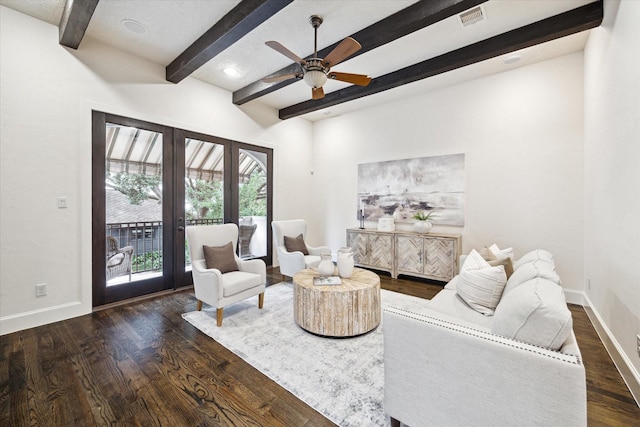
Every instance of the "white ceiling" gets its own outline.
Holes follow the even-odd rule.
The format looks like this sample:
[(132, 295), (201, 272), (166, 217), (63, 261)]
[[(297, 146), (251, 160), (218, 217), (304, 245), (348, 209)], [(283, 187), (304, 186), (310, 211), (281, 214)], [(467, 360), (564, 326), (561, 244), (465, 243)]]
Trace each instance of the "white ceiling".
[[(308, 20), (311, 15), (320, 15), (325, 19), (318, 32), (318, 51), (412, 4), (418, 0), (296, 0), (196, 71), (193, 77), (233, 92), (291, 64), (290, 60), (263, 43), (275, 39), (302, 58), (313, 52), (313, 30)], [(200, 36), (241, 1), (237, 0), (127, 0), (100, 0), (85, 35), (164, 66), (170, 63)], [(587, 4), (594, 0), (490, 0), (482, 5), (487, 19), (467, 27), (462, 26), (458, 18), (454, 16), (337, 65), (334, 70), (369, 75), (375, 77), (493, 36)], [(502, 58), (496, 58), (360, 99), (331, 107), (329, 112), (323, 110), (301, 116), (313, 121), (414, 95), (441, 87), (527, 65), (583, 49), (589, 32), (577, 34), (520, 51), (522, 59), (515, 64), (505, 65)], [(0, 0), (0, 4), (58, 26), (63, 11), (65, 0)], [(279, 109), (308, 100), (312, 91), (302, 82), (297, 82), (250, 102), (261, 102)], [(146, 27), (147, 32), (140, 34), (127, 30), (122, 23), (126, 19), (137, 21)], [(329, 80), (324, 87), (325, 93), (344, 88), (346, 83)], [(233, 66), (239, 70), (239, 76), (232, 78), (224, 75), (223, 68)]]

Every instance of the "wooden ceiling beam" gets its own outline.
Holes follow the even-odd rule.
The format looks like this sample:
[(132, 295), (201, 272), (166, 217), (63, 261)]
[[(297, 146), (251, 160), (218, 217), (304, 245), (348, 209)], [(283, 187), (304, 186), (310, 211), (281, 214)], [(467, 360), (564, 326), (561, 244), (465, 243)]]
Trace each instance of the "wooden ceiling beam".
[(99, 0), (66, 0), (64, 8), (59, 25), (59, 44), (73, 49), (77, 49), (81, 42), (86, 31)]
[(292, 2), (294, 0), (243, 0), (226, 15), (199, 38), (166, 67), (166, 80), (174, 83), (178, 83), (191, 74), (218, 54), (233, 44)]
[[(485, 2), (489, 0), (422, 0), (350, 36), (356, 40), (362, 45), (361, 49), (349, 58), (352, 58), (369, 51), (461, 12)], [(240, 105), (270, 93), (296, 82), (297, 78), (273, 83), (265, 83), (259, 80), (233, 93), (233, 104)], [(272, 74), (276, 75), (293, 74), (300, 71), (300, 65), (292, 64)], [(338, 44), (341, 40), (317, 52), (319, 57), (326, 57)]]
[(367, 96), (463, 67), (495, 57), (597, 27), (601, 24), (603, 17), (603, 2), (601, 0), (490, 38), (404, 68), (373, 79), (367, 87), (353, 86), (326, 94), (321, 100), (309, 100), (279, 110), (279, 119), (287, 119)]

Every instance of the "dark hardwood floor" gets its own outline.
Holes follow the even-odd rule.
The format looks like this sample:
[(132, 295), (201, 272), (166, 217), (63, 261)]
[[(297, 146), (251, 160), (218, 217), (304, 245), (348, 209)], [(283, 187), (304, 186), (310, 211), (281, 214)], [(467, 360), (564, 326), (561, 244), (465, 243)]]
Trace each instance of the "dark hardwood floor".
[[(102, 426), (107, 425), (154, 426), (334, 426), (331, 422), (213, 340), (201, 333), (180, 317), (183, 312), (195, 310), (196, 301), (191, 289), (97, 311), (88, 315), (0, 337), (0, 426)], [(581, 307), (571, 305), (575, 330), (583, 356), (587, 374), (589, 426), (639, 426), (640, 412)], [(392, 279), (383, 273), (380, 280), (383, 288), (430, 299), (442, 286), (414, 280)], [(269, 269), (269, 283), (276, 283), (282, 280), (278, 270)]]

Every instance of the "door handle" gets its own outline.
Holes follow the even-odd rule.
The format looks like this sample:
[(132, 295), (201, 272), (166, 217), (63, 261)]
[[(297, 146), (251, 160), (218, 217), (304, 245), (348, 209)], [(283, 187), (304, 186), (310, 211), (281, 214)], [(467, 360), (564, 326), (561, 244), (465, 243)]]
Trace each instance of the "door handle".
[(182, 231), (181, 232), (185, 230), (185, 227), (183, 226), (178, 226), (178, 231)]
[[(185, 230), (185, 227), (183, 225), (179, 225), (181, 226), (178, 226), (177, 230), (181, 232)], [(184, 219), (183, 217), (179, 217), (177, 220), (179, 224), (183, 224), (184, 223)]]

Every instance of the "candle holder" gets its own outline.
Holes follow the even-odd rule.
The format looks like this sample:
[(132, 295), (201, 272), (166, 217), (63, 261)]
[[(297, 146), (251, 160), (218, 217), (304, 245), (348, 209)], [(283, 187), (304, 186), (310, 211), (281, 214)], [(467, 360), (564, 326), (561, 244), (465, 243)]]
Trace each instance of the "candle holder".
[(365, 229), (364, 222), (364, 210), (362, 207), (360, 210), (360, 229)]

